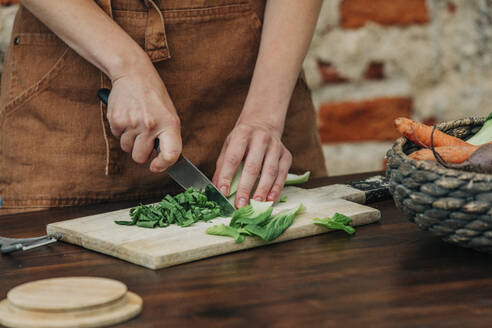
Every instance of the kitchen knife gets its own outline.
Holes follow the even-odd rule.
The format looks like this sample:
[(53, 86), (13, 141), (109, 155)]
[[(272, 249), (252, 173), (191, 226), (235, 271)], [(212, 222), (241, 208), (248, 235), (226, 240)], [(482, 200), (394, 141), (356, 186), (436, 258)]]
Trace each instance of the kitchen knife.
[[(221, 216), (229, 217), (235, 210), (234, 206), (229, 202), (203, 173), (184, 156), (181, 154), (176, 163), (167, 168), (165, 172), (176, 182), (185, 189), (192, 187), (198, 190), (204, 191), (208, 199), (218, 203), (222, 210)], [(98, 91), (97, 95), (102, 102), (107, 105), (110, 91), (109, 89), (103, 88)], [(155, 139), (154, 148), (159, 154), (159, 139)]]

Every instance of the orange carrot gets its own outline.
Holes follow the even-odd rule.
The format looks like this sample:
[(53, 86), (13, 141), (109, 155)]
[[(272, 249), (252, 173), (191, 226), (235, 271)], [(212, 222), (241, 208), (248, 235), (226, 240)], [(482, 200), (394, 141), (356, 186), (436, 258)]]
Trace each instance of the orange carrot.
[[(478, 146), (469, 145), (471, 146), (446, 146), (436, 147), (435, 150), (442, 158), (445, 162), (454, 164), (458, 164), (462, 163), (467, 160), (472, 153), (478, 149)], [(410, 154), (409, 157), (416, 160), (429, 160), (436, 161), (433, 153), (431, 149), (421, 149)]]
[[(428, 147), (430, 146), (431, 135), (432, 131), (432, 127), (426, 125), (404, 117), (399, 117), (394, 122), (395, 126), (400, 133), (408, 139), (419, 145), (423, 144)], [(449, 146), (472, 146), (472, 145), (460, 139), (446, 134), (436, 129), (434, 132), (433, 141), (434, 147)]]

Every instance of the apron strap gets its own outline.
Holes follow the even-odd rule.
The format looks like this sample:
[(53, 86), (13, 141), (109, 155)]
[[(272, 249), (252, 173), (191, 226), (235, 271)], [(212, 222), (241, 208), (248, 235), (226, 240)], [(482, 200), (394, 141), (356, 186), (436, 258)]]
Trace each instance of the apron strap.
[[(171, 58), (169, 51), (165, 29), (164, 17), (159, 7), (154, 0), (142, 0), (148, 9), (147, 22), (145, 32), (145, 51), (153, 62), (157, 62)], [(107, 106), (100, 102), (101, 121), (103, 129), (103, 133), (106, 145), (106, 152), (105, 175), (114, 175), (122, 173), (120, 165), (122, 151), (120, 149), (120, 145), (119, 140), (112, 135), (109, 123), (107, 119)], [(113, 18), (111, 0), (96, 0), (99, 6), (105, 11), (107, 15)], [(101, 88), (106, 88), (111, 89), (111, 82), (107, 76), (101, 72), (100, 81)]]
[(159, 7), (156, 2), (157, 0), (143, 0), (148, 10), (147, 21), (145, 33), (145, 50), (153, 62), (157, 62), (171, 58), (169, 51), (165, 29), (165, 24), (164, 17)]
[[(120, 157), (121, 153), (119, 140), (112, 135), (110, 126), (109, 122), (107, 118), (107, 107), (104, 103), (100, 101), (100, 108), (101, 120), (103, 131), (104, 138), (106, 145), (106, 152), (105, 175), (113, 175), (121, 173), (121, 169), (118, 163), (120, 163)], [(105, 11), (107, 15), (113, 18), (112, 11), (111, 0), (97, 0), (98, 5)], [(106, 88), (111, 89), (111, 81), (105, 74), (101, 72), (100, 75), (100, 88)]]

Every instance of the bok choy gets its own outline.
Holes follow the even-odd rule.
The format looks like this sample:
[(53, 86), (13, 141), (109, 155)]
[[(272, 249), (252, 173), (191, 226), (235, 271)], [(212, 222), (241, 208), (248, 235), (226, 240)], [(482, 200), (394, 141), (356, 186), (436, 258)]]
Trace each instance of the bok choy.
[(235, 239), (237, 243), (242, 242), (246, 236), (257, 236), (268, 242), (273, 240), (280, 236), (287, 228), (291, 226), (297, 214), (304, 208), (302, 204), (293, 209), (282, 211), (272, 216), (273, 206), (273, 202), (262, 202), (251, 200), (250, 204), (235, 211), (232, 218), (229, 226), (222, 225), (209, 228), (206, 232), (208, 234), (225, 236), (229, 236)]
[(476, 134), (466, 141), (469, 143), (476, 146), (492, 142), (492, 113), (490, 113), (487, 118), (482, 127)]

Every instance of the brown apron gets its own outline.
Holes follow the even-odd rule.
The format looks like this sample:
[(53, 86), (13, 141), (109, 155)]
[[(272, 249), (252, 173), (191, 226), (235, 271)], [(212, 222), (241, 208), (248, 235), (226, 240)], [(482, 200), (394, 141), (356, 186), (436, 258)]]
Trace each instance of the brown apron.
[[(0, 214), (7, 209), (20, 211), (27, 208), (79, 205), (100, 202), (158, 197), (165, 193), (169, 180), (166, 174), (152, 174), (147, 165), (138, 165), (119, 148), (119, 141), (111, 135), (106, 116), (106, 108), (97, 100), (96, 93), (101, 86), (110, 87), (110, 82), (101, 72), (74, 52), (26, 9), (20, 6), (13, 28), (11, 43), (7, 54), (2, 77), (0, 100), (0, 195), (4, 203)], [(251, 80), (259, 46), (265, 0), (162, 0), (159, 5), (156, 0), (98, 0), (98, 4), (147, 52), (168, 89), (182, 123), (183, 153), (208, 175), (212, 176), (219, 152), (226, 137), (233, 127), (241, 111)], [(309, 88), (302, 77), (298, 81), (288, 111), (283, 141), (294, 157), (292, 171), (312, 170), (313, 176), (326, 175)]]

